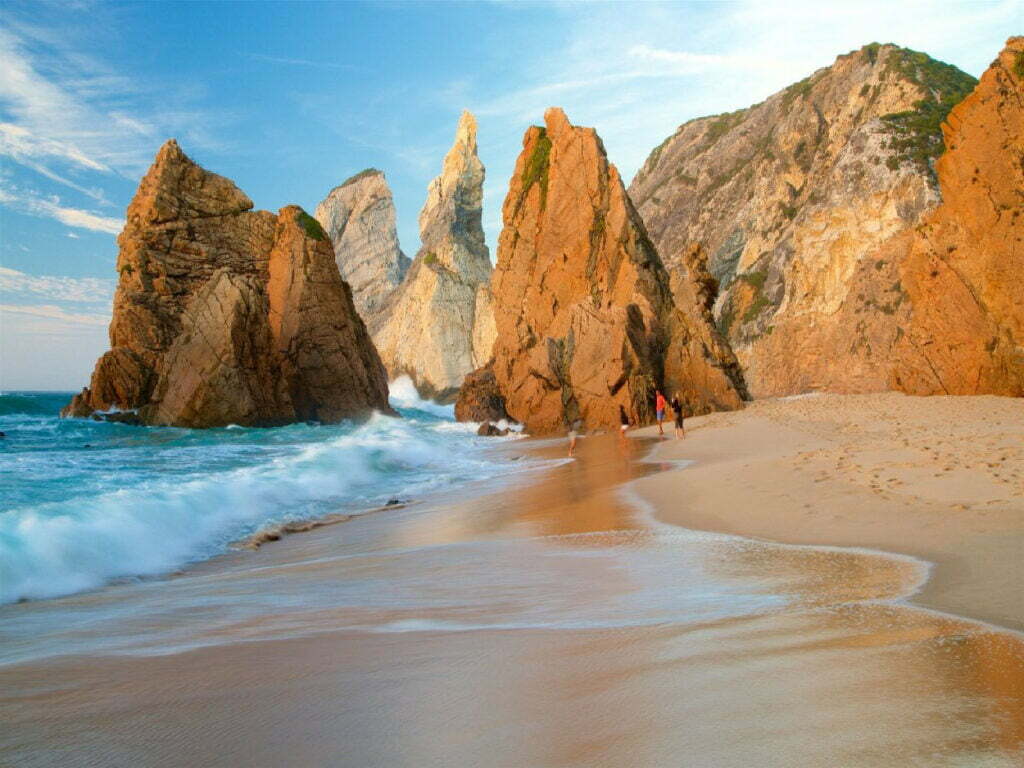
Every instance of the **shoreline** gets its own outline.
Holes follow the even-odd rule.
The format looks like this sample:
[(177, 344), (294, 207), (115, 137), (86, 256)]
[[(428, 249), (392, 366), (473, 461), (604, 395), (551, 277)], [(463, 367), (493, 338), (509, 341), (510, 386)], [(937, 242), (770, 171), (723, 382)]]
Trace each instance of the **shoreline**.
[[(200, 563), (169, 579), (114, 587), (0, 610), (6, 663), (0, 666), (0, 712), (10, 728), (0, 739), (0, 760), (28, 764), (62, 753), (92, 765), (124, 760), (138, 765), (303, 764), (404, 765), (668, 765), (682, 754), (698, 754), (710, 765), (763, 765), (767, 747), (781, 765), (926, 764), (937, 755), (1009, 768), (1024, 748), (1024, 725), (1018, 694), (1024, 675), (1021, 638), (1001, 627), (986, 632), (972, 619), (939, 615), (904, 600), (935, 572), (922, 559), (883, 551), (853, 551), (841, 546), (793, 546), (660, 522), (672, 505), (652, 511), (627, 496), (663, 484), (678, 498), (680, 479), (705, 465), (670, 466), (666, 446), (638, 430), (626, 441), (610, 433), (581, 439), (576, 457), (495, 485), (477, 484), (456, 498), (433, 495), (387, 514), (369, 514)], [(532, 458), (564, 458), (566, 439), (542, 438), (508, 448)]]
[[(687, 438), (675, 441), (669, 429), (651, 452), (648, 461), (687, 460), (690, 464), (635, 481), (635, 493), (652, 507), (655, 520), (689, 529), (733, 535), (770, 543), (830, 547), (912, 557), (930, 565), (930, 575), (906, 601), (909, 606), (1019, 634), (1024, 633), (1024, 605), (1015, 597), (1024, 586), (1024, 473), (1024, 431), (1024, 402), (1012, 398), (978, 397), (917, 398), (886, 392), (878, 395), (826, 395), (751, 402), (743, 411), (718, 413), (687, 420)], [(952, 464), (936, 448), (953, 434), (963, 459)], [(894, 432), (878, 435), (878, 413), (897, 415)], [(1010, 481), (994, 489), (989, 477), (975, 471), (981, 464)], [(887, 467), (889, 483), (878, 483), (879, 472), (867, 460)], [(949, 481), (942, 480), (967, 463), (972, 470)], [(636, 430), (638, 436), (656, 436), (656, 426)]]

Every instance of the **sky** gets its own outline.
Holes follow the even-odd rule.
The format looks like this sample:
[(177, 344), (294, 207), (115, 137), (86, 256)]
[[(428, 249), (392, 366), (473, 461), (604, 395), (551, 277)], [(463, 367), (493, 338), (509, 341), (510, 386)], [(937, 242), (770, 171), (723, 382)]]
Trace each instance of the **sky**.
[(86, 385), (96, 358), (108, 348), (107, 331), (115, 282), (116, 240), (128, 202), (160, 145), (173, 136), (197, 163), (236, 182), (258, 207), (274, 211), (295, 202), (311, 212), (331, 188), (367, 166), (383, 170), (394, 193), (401, 245), (412, 256), (419, 247), (417, 219), (430, 180), (438, 173), (463, 108), (477, 115), (479, 152), (487, 171), (483, 216), (493, 260), (500, 226), (500, 209), (526, 127), (540, 122), (547, 106), (562, 106), (573, 123), (595, 127), (624, 179), (631, 179), (651, 150), (687, 119), (747, 107), (868, 42), (895, 42), (980, 75), (1012, 34), (1024, 34), (1024, 0), (950, 3), (801, 0), (774, 2), (378, 2), (5, 2), (0, 5), (0, 390), (74, 390)]

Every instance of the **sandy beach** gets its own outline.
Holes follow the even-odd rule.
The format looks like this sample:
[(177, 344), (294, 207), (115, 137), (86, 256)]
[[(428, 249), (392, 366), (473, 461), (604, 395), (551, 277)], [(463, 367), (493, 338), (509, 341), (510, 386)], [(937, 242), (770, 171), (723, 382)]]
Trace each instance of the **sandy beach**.
[(1024, 641), (1012, 629), (1020, 626), (1021, 403), (991, 398), (922, 400), (890, 395), (852, 398), (828, 396), (751, 404), (745, 411), (692, 419), (686, 441), (650, 439), (651, 431), (583, 437), (575, 460), (564, 461), (564, 439), (497, 442), (498, 450), (553, 460), (549, 468), (458, 497), (424, 499), (215, 558), (167, 578), (119, 584), (69, 597), (4, 606), (0, 616), (0, 761), (18, 765), (190, 765), (769, 766), (1018, 765), (1024, 753)]
[[(755, 402), (741, 412), (719, 413), (688, 420), (686, 440), (661, 442), (653, 457), (694, 461), (690, 468), (662, 473), (636, 484), (643, 496), (656, 506), (659, 519), (688, 528), (715, 531), (780, 542), (868, 548), (917, 556), (936, 565), (928, 581), (913, 599), (915, 604), (1024, 631), (1024, 400), (995, 397), (913, 397), (889, 393), (873, 395), (815, 395)], [(656, 428), (646, 428), (637, 434), (656, 435)]]

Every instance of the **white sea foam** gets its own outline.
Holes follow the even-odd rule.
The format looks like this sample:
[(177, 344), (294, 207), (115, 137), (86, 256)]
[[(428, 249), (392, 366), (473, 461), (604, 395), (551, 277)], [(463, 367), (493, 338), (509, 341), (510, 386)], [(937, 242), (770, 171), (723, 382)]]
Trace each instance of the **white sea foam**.
[[(378, 415), (359, 427), (309, 430), (326, 437), (278, 447), (266, 457), (233, 462), (238, 448), (210, 434), (198, 448), (210, 462), (185, 474), (149, 474), (141, 481), (125, 468), (98, 489), (71, 487), (56, 500), (23, 503), (0, 512), (0, 602), (57, 596), (94, 588), (114, 578), (162, 574), (223, 551), (228, 543), (272, 521), (309, 517), (382, 503), (390, 496), (413, 496), (478, 478), (495, 476), (497, 457), (485, 450), (466, 450), (473, 445), (464, 431), (435, 430), (439, 423), (428, 418), (397, 419)], [(269, 429), (258, 436), (270, 446), (273, 437)], [(117, 456), (114, 461), (131, 460), (130, 456)]]
[(409, 376), (401, 376), (389, 383), (389, 399), (392, 406), (396, 408), (414, 410), (432, 414), (438, 417), (448, 419), (454, 419), (454, 404), (443, 405), (431, 400), (422, 399)]

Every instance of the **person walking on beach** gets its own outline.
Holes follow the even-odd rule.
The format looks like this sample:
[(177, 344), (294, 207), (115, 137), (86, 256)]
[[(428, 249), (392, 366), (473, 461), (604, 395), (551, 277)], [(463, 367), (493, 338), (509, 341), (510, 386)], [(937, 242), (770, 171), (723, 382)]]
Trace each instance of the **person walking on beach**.
[(663, 424), (666, 406), (666, 399), (660, 390), (656, 390), (656, 417), (658, 425), (659, 435), (664, 436)]
[(624, 439), (630, 424), (629, 418), (623, 406), (620, 403), (619, 407), (620, 427), (620, 437)]
[(579, 431), (582, 429), (582, 420), (578, 419), (570, 423), (568, 434), (569, 441), (568, 456), (573, 458), (575, 450)]
[(675, 425), (675, 435), (676, 439), (685, 438), (684, 417), (679, 392), (675, 392), (671, 404), (674, 413)]

